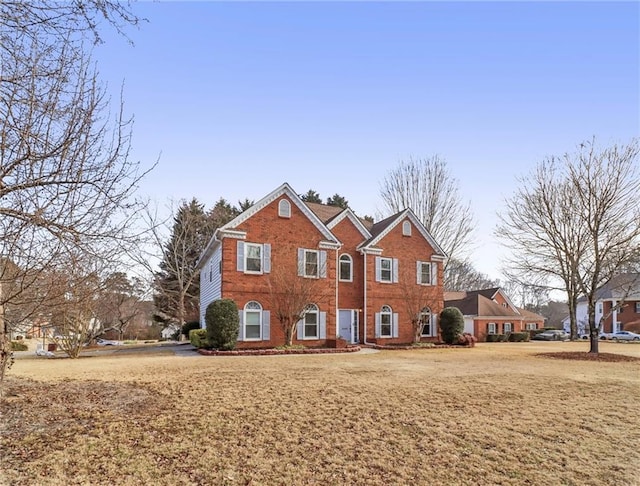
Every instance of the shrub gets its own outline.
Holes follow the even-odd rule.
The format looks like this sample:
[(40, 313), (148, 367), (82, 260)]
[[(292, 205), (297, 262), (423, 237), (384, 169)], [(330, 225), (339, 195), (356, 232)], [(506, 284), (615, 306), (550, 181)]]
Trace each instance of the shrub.
[(464, 328), (464, 317), (460, 311), (460, 310), (454, 307), (446, 307), (440, 314), (440, 318), (439, 318), (441, 333), (443, 341), (448, 344), (452, 344), (456, 343)]
[(529, 336), (530, 338), (529, 332), (514, 332), (509, 334), (508, 341), (513, 342), (524, 342), (529, 341)]
[(185, 336), (186, 338), (190, 338), (190, 332), (191, 330), (200, 329), (200, 325), (199, 321), (189, 321), (191, 322), (187, 322), (182, 326), (181, 330), (181, 334)]
[(189, 339), (192, 345), (198, 349), (203, 348), (208, 348), (209, 344), (207, 338), (207, 329), (192, 329), (189, 333)]
[(475, 336), (469, 333), (463, 333), (458, 339), (457, 344), (466, 346), (470, 347), (474, 347), (477, 340)]
[(27, 351), (29, 347), (25, 344), (21, 342), (17, 341), (12, 341), (11, 344), (11, 350), (14, 351)]
[(239, 319), (237, 306), (233, 300), (229, 299), (219, 299), (210, 303), (206, 310), (205, 317), (207, 333), (207, 338), (211, 347), (223, 350), (230, 350), (235, 349), (239, 330)]
[(486, 336), (486, 342), (505, 342), (509, 339), (508, 338), (509, 335), (505, 334), (489, 334), (487, 335)]

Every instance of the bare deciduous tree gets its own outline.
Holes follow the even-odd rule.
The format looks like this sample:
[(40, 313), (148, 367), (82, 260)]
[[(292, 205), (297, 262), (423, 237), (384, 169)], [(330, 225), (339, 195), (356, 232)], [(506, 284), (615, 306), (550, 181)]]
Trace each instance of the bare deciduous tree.
[(299, 277), (297, 268), (284, 265), (273, 265), (268, 279), (270, 306), (284, 333), (286, 346), (291, 346), (296, 332), (296, 326), (299, 321), (304, 318), (308, 305), (323, 299), (326, 295), (327, 289), (319, 279)]
[(450, 259), (447, 263), (444, 273), (445, 287), (445, 291), (464, 291), (477, 290), (494, 287), (498, 286), (498, 282), (492, 279), (488, 276), (476, 270), (469, 261), (462, 261), (455, 259)]
[(449, 171), (445, 160), (436, 155), (431, 157), (420, 159), (411, 158), (401, 162), (386, 175), (381, 184), (380, 194), (388, 214), (394, 213), (410, 207), (425, 227), (443, 249), (450, 259), (463, 260), (473, 241), (474, 219), (470, 204), (463, 201), (459, 193), (458, 182)]
[[(414, 334), (413, 343), (419, 343), (421, 338), (423, 327), (426, 324), (423, 319), (423, 310), (428, 307), (431, 315), (436, 309), (431, 309), (428, 304), (430, 300), (429, 298), (433, 287), (425, 285), (417, 284), (415, 272), (410, 271), (406, 265), (400, 273), (398, 281), (403, 303), (407, 314), (410, 318)], [(429, 324), (433, 326), (434, 324), (433, 318)]]
[(590, 342), (590, 353), (598, 353), (599, 323), (595, 321), (596, 291), (622, 271), (635, 266), (639, 260), (640, 230), (640, 176), (637, 165), (640, 150), (637, 139), (626, 145), (598, 149), (594, 140), (580, 145), (575, 153), (544, 159), (530, 176), (523, 179), (515, 195), (507, 201), (507, 210), (502, 216), (496, 232), (514, 253), (509, 265), (524, 274), (543, 275), (556, 280), (567, 294), (571, 319), (572, 337), (576, 335), (576, 306), (579, 295), (584, 295), (588, 303)]
[[(19, 276), (7, 273), (5, 264), (0, 270), (0, 329), (5, 357), (7, 326), (4, 316), (6, 307), (18, 305), (24, 297), (26, 289), (35, 287), (41, 276), (60, 255), (81, 249), (87, 242), (92, 252), (103, 242), (119, 239), (124, 242), (129, 217), (136, 208), (132, 197), (140, 176), (138, 163), (129, 162), (130, 119), (125, 118), (121, 102), (115, 113), (109, 113), (109, 101), (84, 46), (86, 42), (100, 41), (97, 26), (100, 20), (120, 30), (138, 21), (127, 5), (107, 0), (72, 1), (64, 3), (44, 0), (39, 2), (0, 2), (0, 258), (20, 269)], [(34, 299), (43, 301), (47, 291), (32, 292)], [(8, 292), (4, 276), (9, 276), (14, 291)], [(0, 368), (3, 372), (8, 359), (3, 359)]]

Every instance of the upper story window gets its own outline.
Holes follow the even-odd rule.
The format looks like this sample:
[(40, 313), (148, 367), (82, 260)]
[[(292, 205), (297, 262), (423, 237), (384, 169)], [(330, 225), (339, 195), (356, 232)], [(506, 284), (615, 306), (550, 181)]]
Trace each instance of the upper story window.
[(262, 326), (262, 307), (257, 301), (249, 301), (244, 308), (244, 334), (245, 340), (261, 340), (262, 338), (261, 334)]
[(322, 250), (315, 250), (300, 248), (298, 250), (298, 275), (308, 278), (326, 278), (327, 264), (326, 251)]
[(346, 281), (350, 282), (353, 280), (353, 276), (352, 272), (353, 268), (353, 264), (352, 257), (347, 254), (342, 254), (339, 259), (339, 281)]
[(432, 285), (432, 264), (429, 262), (425, 262), (417, 261), (417, 283), (421, 285)]
[(257, 274), (270, 273), (271, 261), (271, 244), (265, 244), (251, 243), (242, 241), (237, 241), (237, 271), (249, 274)]
[(376, 281), (380, 282), (391, 283), (398, 283), (398, 259), (389, 258), (381, 257), (376, 257), (375, 265), (376, 265), (375, 271), (376, 273)]
[(410, 221), (407, 220), (403, 222), (402, 227), (402, 232), (403, 236), (411, 236), (412, 232), (412, 227)]
[(290, 218), (291, 216), (291, 205), (289, 201), (285, 199), (283, 199), (279, 201), (278, 208), (278, 216), (281, 217), (286, 218)]

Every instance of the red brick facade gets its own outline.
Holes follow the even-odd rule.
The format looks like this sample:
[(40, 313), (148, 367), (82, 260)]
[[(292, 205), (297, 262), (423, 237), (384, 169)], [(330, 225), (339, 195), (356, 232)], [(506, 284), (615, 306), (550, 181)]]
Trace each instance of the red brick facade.
[[(275, 282), (284, 275), (293, 282), (311, 285), (313, 297), (309, 303), (317, 305), (317, 316), (310, 315), (311, 324), (318, 321), (317, 339), (312, 325), (310, 335), (305, 329), (301, 338), (299, 323), (293, 342), (310, 347), (325, 346), (341, 335), (340, 328), (349, 330), (347, 319), (353, 319), (352, 342), (407, 343), (414, 341), (414, 331), (406, 296), (416, 292), (420, 299), (419, 307), (429, 309), (434, 316), (443, 309), (442, 266), (445, 256), (410, 211), (405, 211), (372, 226), (358, 219), (351, 211), (303, 203), (288, 185), (284, 184), (231, 222), (218, 230), (200, 260), (201, 276), (201, 323), (203, 327), (204, 308), (215, 298), (229, 298), (235, 301), (240, 311), (240, 319), (247, 319), (247, 327), (240, 330), (238, 348), (263, 348), (285, 344), (285, 334), (274, 309)], [(389, 283), (376, 281), (376, 257), (393, 259), (394, 281)], [(316, 279), (299, 276), (308, 258), (321, 260)], [(419, 262), (425, 262), (424, 270), (433, 268), (433, 275), (425, 275), (426, 284), (418, 285)], [(248, 272), (249, 250), (253, 259), (259, 251), (259, 272)], [(376, 321), (383, 306), (392, 308), (392, 315), (382, 318), (383, 325)], [(421, 339), (432, 340), (437, 338), (434, 319), (430, 335)], [(393, 335), (382, 336), (390, 329), (383, 324), (393, 320)], [(289, 211), (281, 214), (282, 200), (288, 201)], [(407, 224), (411, 226), (410, 236), (404, 235)], [(340, 274), (341, 255), (344, 265)]]

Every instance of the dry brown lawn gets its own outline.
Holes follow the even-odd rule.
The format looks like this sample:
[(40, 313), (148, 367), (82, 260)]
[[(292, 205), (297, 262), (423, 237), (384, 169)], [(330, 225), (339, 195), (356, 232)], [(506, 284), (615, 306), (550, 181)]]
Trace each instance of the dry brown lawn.
[[(495, 343), (464, 349), (393, 351), (365, 354), (304, 356), (228, 357), (110, 354), (78, 359), (18, 359), (9, 374), (7, 396), (0, 404), (0, 484), (273, 485), (385, 485), (492, 484), (537, 485), (640, 484), (640, 362), (567, 361), (536, 356), (539, 352), (587, 350), (587, 343)], [(602, 343), (602, 351), (640, 357), (640, 345)]]

